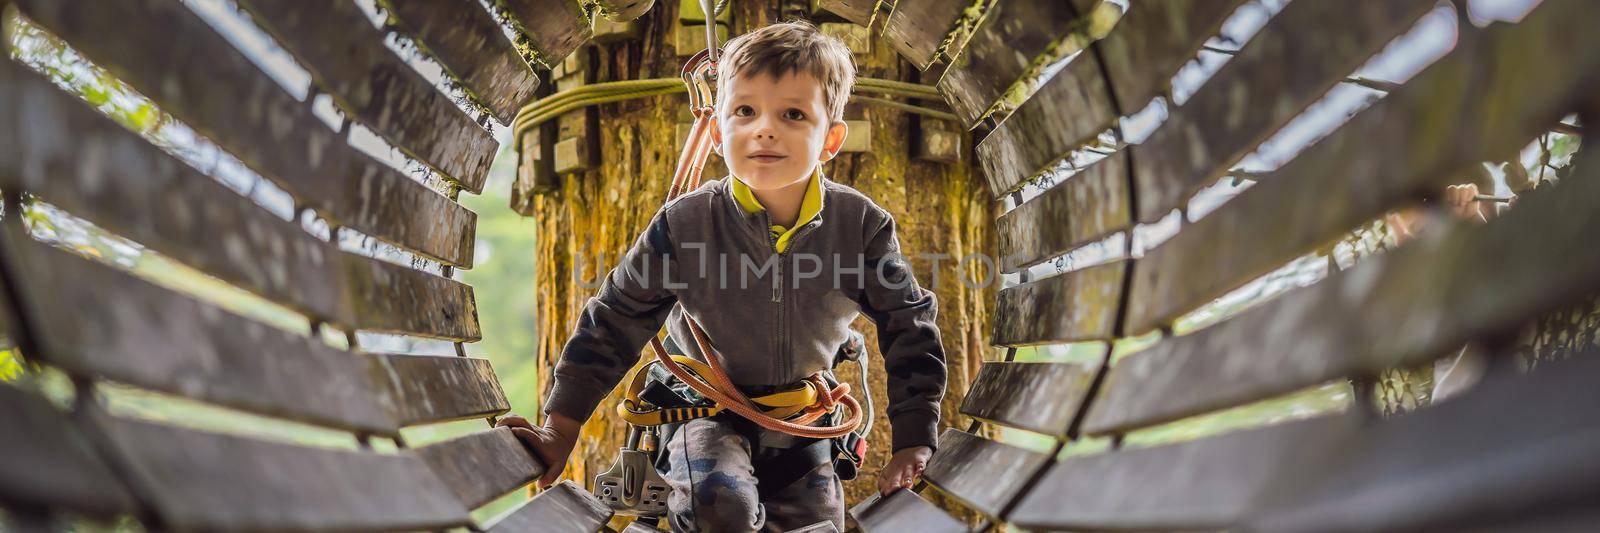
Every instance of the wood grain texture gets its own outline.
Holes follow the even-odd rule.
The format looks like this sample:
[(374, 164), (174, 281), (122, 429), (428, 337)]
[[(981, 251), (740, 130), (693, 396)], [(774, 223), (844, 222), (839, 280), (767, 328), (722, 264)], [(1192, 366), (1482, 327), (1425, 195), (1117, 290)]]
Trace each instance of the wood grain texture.
[(481, 192), (498, 146), (493, 137), (383, 44), (385, 34), (373, 26), (355, 2), (340, 1), (315, 4), (261, 0), (242, 0), (237, 3), (309, 71), (317, 85), (337, 103), (340, 108), (401, 151), (431, 167), (472, 193)]
[(1468, 341), (1512, 334), (1536, 316), (1579, 302), (1600, 289), (1600, 234), (1600, 151), (1589, 151), (1576, 163), (1575, 174), (1556, 187), (1541, 188), (1525, 195), (1514, 209), (1486, 225), (1438, 227), (1403, 247), (1372, 258), (1307, 288), (1298, 289), (1223, 322), (1189, 335), (1172, 338), (1121, 361), (1111, 372), (1105, 394), (1094, 405), (1085, 426), (1088, 433), (1122, 432), (1277, 395), (1347, 376), (1372, 375), (1389, 368), (1413, 366), (1456, 351)]
[(1114, 335), (1114, 327), (1121, 303), (1123, 280), (1128, 268), (1127, 262), (1116, 262), (1067, 273), (1000, 291), (995, 309), (991, 344), (999, 346), (1016, 346), (1111, 339)]
[(950, 107), (969, 128), (1034, 64), (1035, 60), (1060, 39), (1067, 38), (1060, 33), (1073, 29), (1070, 24), (1078, 18), (1078, 13), (1069, 2), (1058, 0), (1022, 0), (995, 4), (975, 29), (964, 50), (939, 79), (937, 85)]
[(1206, 40), (1219, 33), (1222, 23), (1245, 1), (1241, 0), (1163, 0), (1155, 2), (1132, 2), (1113, 32), (1097, 44), (1105, 62), (1104, 67), (1117, 101), (1127, 113), (1144, 108), (1151, 100), (1169, 87), (1171, 79), (1184, 63), (1194, 58)]
[(385, 435), (397, 434), (397, 425), (391, 413), (393, 398), (369, 380), (374, 371), (372, 359), (343, 352), (303, 335), (287, 332), (238, 316), (155, 285), (118, 270), (38, 243), (8, 241), (6, 252), (14, 257), (22, 278), (20, 298), (34, 326), (40, 359), (75, 375), (112, 380), (272, 416), (350, 430)]
[(855, 516), (861, 530), (866, 533), (904, 531), (914, 531), (920, 533), (961, 533), (969, 530), (964, 524), (932, 504), (915, 492), (908, 490), (900, 490), (889, 495)]
[(158, 423), (103, 417), (96, 424), (112, 444), (117, 461), (128, 473), (131, 483), (150, 504), (165, 527), (175, 530), (406, 530), (439, 529), (471, 525), (468, 511), (420, 459), (408, 454), (395, 455), (316, 448), (203, 432)]
[[(1357, 424), (1354, 417), (1339, 415), (1285, 423), (1165, 446), (1123, 450), (1070, 458), (1054, 465), (1007, 519), (1028, 530), (1137, 530), (1141, 531), (1230, 530), (1249, 514), (1287, 470), (1302, 462), (1317, 462), (1350, 441), (1346, 438)], [(1315, 479), (1298, 479), (1303, 483), (1315, 483)]]
[(997, 517), (1008, 503), (1017, 496), (1022, 487), (1035, 472), (1044, 467), (1050, 456), (1046, 454), (989, 440), (952, 428), (945, 431), (940, 438), (940, 447), (929, 462), (923, 475), (924, 479), (959, 500), (965, 505), (990, 517)]
[(895, 50), (921, 70), (927, 70), (934, 60), (940, 46), (962, 17), (963, 10), (972, 4), (967, 0), (924, 0), (896, 4), (885, 25), (882, 36)]
[(68, 414), (57, 410), (44, 397), (9, 385), (0, 385), (0, 413), (4, 414), (5, 430), (0, 432), (0, 504), (9, 507), (33, 507), (67, 509), (79, 513), (104, 518), (135, 512), (135, 501), (86, 438), (72, 424)]
[(370, 331), (396, 333), (458, 341), (478, 341), (481, 335), (472, 287), (437, 275), (355, 255), (341, 252), (357, 328)]
[(468, 508), (477, 508), (507, 493), (531, 483), (545, 473), (545, 468), (512, 432), (510, 428), (500, 427), (416, 448), (416, 453)]
[(497, 5), (526, 31), (527, 43), (537, 55), (535, 60), (543, 63), (547, 70), (556, 66), (592, 36), (592, 30), (576, 0), (493, 0)]
[(820, 7), (840, 16), (860, 26), (869, 26), (876, 8), (877, 0), (819, 0), (815, 3)]
[(88, 0), (71, 4), (46, 0), (20, 0), (14, 3), (32, 20), (69, 42), (75, 49), (134, 88), (161, 108), (287, 191), (300, 203), (313, 208), (330, 221), (452, 265), (471, 268), (476, 214), (347, 145), (345, 140), (312, 114), (310, 104), (298, 101), (184, 5), (164, 0)]
[(427, 48), (428, 53), (465, 85), (468, 92), (490, 109), (501, 124), (510, 125), (519, 107), (530, 100), (540, 81), (503, 33), (496, 19), (475, 1), (397, 0), (383, 0), (399, 25)]
[(1128, 191), (1128, 153), (1124, 150), (1093, 163), (1041, 195), (1000, 216), (995, 225), (1003, 272), (1010, 273), (1035, 265), (1061, 253), (1130, 228), (1132, 224), (1132, 198)]
[[(1456, 183), (1479, 162), (1504, 160), (1593, 95), (1600, 82), (1600, 34), (1590, 30), (1600, 23), (1600, 13), (1565, 2), (1543, 3), (1520, 23), (1488, 28), (1330, 135), (1223, 206), (1147, 254), (1135, 267), (1128, 312), (1129, 333), (1139, 333), (1173, 321), (1179, 316), (1395, 208)], [(1519, 54), (1543, 58), (1562, 57), (1561, 61), (1522, 61)]]
[(569, 481), (563, 481), (542, 492), (527, 502), (490, 523), (486, 530), (490, 533), (508, 533), (532, 531), (557, 531), (590, 532), (600, 531), (613, 514), (612, 510), (596, 499), (581, 487)]
[(509, 411), (510, 405), (488, 360), (468, 357), (384, 354), (373, 354), (378, 373), (375, 377), (376, 382), (388, 387), (395, 399), (395, 418), (401, 426), (498, 415)]
[[(1075, 149), (1079, 148), (1113, 125), (1119, 113), (1110, 99), (1107, 83), (1098, 60), (1093, 54), (1080, 54), (1045, 84), (976, 145), (977, 158), (988, 182), (991, 195), (997, 199), (1031, 179), (1042, 174)], [(1113, 37), (1122, 29), (1112, 30)]]
[(1139, 221), (1152, 223), (1183, 205), (1190, 196), (1223, 175), (1235, 163), (1324, 94), (1435, 5), (1429, 0), (1403, 0), (1359, 3), (1321, 2), (1291, 3), (1271, 19), (1183, 105), (1171, 111), (1170, 116), (1150, 137), (1138, 146), (1138, 156), (1134, 158)]
[(127, 130), (31, 70), (6, 60), (0, 62), (0, 188), (23, 190), (100, 227), (255, 294), (334, 324), (351, 324), (351, 314), (332, 246), (190, 167)]
[(964, 414), (1008, 426), (1064, 438), (1073, 420), (1084, 403), (1098, 368), (1073, 363), (1008, 362), (989, 362), (984, 364), (959, 410)]

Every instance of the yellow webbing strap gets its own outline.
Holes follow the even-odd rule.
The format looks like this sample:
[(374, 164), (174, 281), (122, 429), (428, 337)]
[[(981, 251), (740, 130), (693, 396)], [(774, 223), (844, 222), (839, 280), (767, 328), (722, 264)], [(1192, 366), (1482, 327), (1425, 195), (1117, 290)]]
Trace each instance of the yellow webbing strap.
[[(722, 406), (700, 407), (661, 408), (648, 404), (639, 398), (647, 382), (649, 367), (660, 363), (652, 362), (632, 370), (625, 380), (628, 384), (623, 400), (617, 406), (617, 412), (625, 422), (638, 426), (654, 426), (666, 423), (675, 423), (713, 416), (723, 411)], [(806, 381), (802, 387), (750, 399), (771, 416), (782, 419), (799, 414), (817, 401), (821, 393), (812, 382)], [(702, 377), (711, 375), (711, 368), (705, 363), (683, 355), (672, 355), (672, 360), (696, 375)]]

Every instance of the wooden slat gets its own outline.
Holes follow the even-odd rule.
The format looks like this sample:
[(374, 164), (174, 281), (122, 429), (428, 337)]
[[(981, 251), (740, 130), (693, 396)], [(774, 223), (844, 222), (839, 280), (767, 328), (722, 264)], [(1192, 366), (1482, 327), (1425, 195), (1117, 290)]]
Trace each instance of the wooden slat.
[[(1594, 504), (1600, 492), (1600, 413), (1591, 407), (1600, 403), (1600, 353), (1593, 350), (1565, 361), (1543, 362), (1528, 375), (1495, 375), (1461, 395), (1419, 411), (1381, 423), (1345, 443), (1345, 453), (1330, 461), (1291, 465), (1278, 475), (1285, 480), (1282, 496), (1263, 508), (1246, 528), (1255, 531), (1459, 531), (1474, 528), (1499, 531), (1514, 530), (1541, 531), (1526, 524), (1549, 517), (1550, 507), (1588, 509), (1587, 518), (1576, 516), (1577, 522), (1595, 525)], [(1569, 526), (1548, 531), (1593, 530)]]
[(898, 490), (854, 516), (862, 532), (914, 531), (920, 533), (961, 533), (969, 530), (964, 523), (947, 514), (911, 490)]
[(351, 314), (332, 246), (170, 156), (25, 67), (0, 60), (0, 188), (23, 190), (105, 229), (256, 294), (335, 324), (350, 324)]
[(107, 517), (134, 512), (135, 502), (86, 438), (70, 425), (68, 415), (55, 409), (43, 397), (6, 385), (0, 385), (0, 411), (4, 417), (5, 430), (0, 432), (0, 505), (48, 508), (62, 508), (98, 517)]
[(510, 428), (501, 427), (431, 444), (417, 449), (417, 454), (432, 468), (434, 472), (468, 508), (477, 508), (511, 491), (529, 484), (545, 472), (545, 468), (513, 434)]
[(963, 414), (1013, 427), (1065, 438), (1071, 423), (1083, 404), (1097, 369), (1075, 363), (1011, 362), (989, 362), (984, 364), (963, 402), (960, 410)]
[(498, 146), (493, 137), (383, 44), (384, 34), (373, 26), (355, 2), (339, 1), (318, 3), (242, 0), (237, 3), (248, 11), (254, 20), (292, 54), (339, 107), (397, 148), (433, 168), (471, 192), (480, 193)]
[(470, 525), (470, 516), (445, 485), (416, 456), (312, 448), (197, 431), (157, 423), (102, 417), (98, 424), (116, 449), (117, 461), (129, 472), (130, 482), (154, 508), (163, 526), (175, 530), (407, 530), (436, 529)]
[[(998, 198), (1030, 179), (1043, 173), (1073, 150), (1081, 146), (1112, 125), (1119, 113), (1112, 102), (1106, 80), (1095, 56), (1086, 52), (1075, 58), (977, 144), (975, 149), (993, 197)], [(1122, 31), (1120, 25), (1111, 35)]]
[[(1151, 252), (1135, 267), (1128, 321), (1129, 333), (1146, 331), (1183, 314), (1423, 194), (1432, 194), (1457, 181), (1478, 162), (1504, 160), (1600, 88), (1600, 34), (1592, 31), (1600, 17), (1587, 3), (1562, 0), (1543, 3), (1519, 24), (1489, 28), (1356, 117), (1330, 137), (1306, 149), (1298, 157), (1228, 203)], [(1522, 61), (1521, 53), (1533, 57), (1562, 57), (1562, 61)]]
[(357, 328), (364, 330), (405, 334), (457, 341), (477, 341), (481, 336), (472, 287), (440, 276), (347, 253), (342, 253)]
[(1413, 366), (1456, 351), (1469, 340), (1513, 333), (1534, 317), (1583, 300), (1600, 290), (1600, 220), (1600, 151), (1585, 151), (1573, 175), (1559, 186), (1529, 192), (1513, 210), (1484, 226), (1450, 226), (1431, 229), (1431, 235), (1361, 263), (1312, 286), (1296, 290), (1199, 332), (1171, 339), (1121, 361), (1110, 373), (1106, 394), (1094, 404), (1085, 426), (1088, 433), (1121, 432), (1285, 393), (1346, 376), (1373, 375), (1385, 369)]
[(912, 2), (897, 3), (887, 21), (882, 35), (894, 49), (920, 69), (925, 70), (931, 65), (940, 46), (961, 18), (964, 9), (973, 4), (968, 0), (923, 0)]
[(1078, 16), (1071, 3), (1059, 0), (1025, 0), (995, 4), (976, 28), (965, 49), (938, 81), (938, 87), (952, 110), (970, 127), (1015, 83), (1052, 44), (1065, 37), (1061, 32), (1079, 29), (1071, 25)]
[(1054, 255), (1130, 228), (1132, 221), (1127, 162), (1127, 154), (1124, 150), (1096, 162), (1068, 178), (1042, 195), (1001, 216), (997, 221), (996, 231), (1003, 272), (1014, 272), (1046, 260)]
[(1184, 63), (1194, 58), (1206, 40), (1219, 33), (1222, 24), (1244, 0), (1164, 0), (1157, 2), (1132, 2), (1113, 32), (1097, 44), (1104, 58), (1106, 74), (1118, 101), (1128, 113), (1140, 109), (1170, 85), (1170, 81)]
[(1002, 346), (1019, 346), (1037, 344), (1111, 339), (1119, 310), (1127, 266), (1124, 261), (1075, 271), (1000, 291), (994, 318), (992, 344)]
[(531, 531), (556, 531), (589, 532), (599, 531), (613, 515), (613, 511), (577, 485), (569, 481), (564, 481), (553, 486), (522, 505), (492, 522), (486, 530), (490, 533), (507, 533)]
[(382, 375), (377, 377), (379, 383), (385, 383), (393, 391), (396, 407), (396, 419), (401, 426), (495, 415), (509, 411), (510, 406), (488, 360), (468, 357), (383, 354), (373, 354)]
[(87, 0), (70, 4), (48, 0), (19, 0), (14, 2), (28, 17), (69, 42), (72, 46), (174, 116), (242, 161), (333, 222), (447, 263), (466, 268), (471, 267), (476, 214), (347, 145), (346, 141), (313, 115), (309, 104), (297, 101), (184, 5), (166, 0)]
[(543, 63), (547, 70), (557, 65), (592, 36), (592, 30), (584, 15), (581, 7), (576, 0), (496, 0), (510, 18), (522, 26), (528, 39), (527, 43), (537, 55), (535, 60)]
[(371, 359), (340, 351), (311, 338), (270, 327), (165, 289), (113, 268), (34, 242), (14, 242), (8, 237), (5, 250), (20, 274), (20, 297), (33, 326), (40, 359), (76, 375), (103, 378), (268, 415), (356, 431), (388, 435), (398, 434), (390, 394), (370, 381), (376, 369)]
[[(1031, 530), (1128, 530), (1151, 531), (1196, 530), (1230, 530), (1251, 511), (1258, 499), (1273, 488), (1284, 469), (1300, 462), (1317, 461), (1347, 442), (1345, 438), (1355, 425), (1354, 417), (1339, 415), (1293, 422), (1160, 447), (1124, 450), (1071, 458), (1054, 465), (1007, 518), (1016, 525)], [(1300, 478), (1298, 482), (1315, 483), (1314, 478)]]
[(872, 18), (877, 6), (877, 0), (817, 0), (816, 5), (842, 17), (858, 25), (867, 26), (872, 22)]
[(464, 1), (402, 0), (383, 0), (403, 29), (425, 45), (429, 53), (462, 82), (470, 93), (492, 110), (502, 124), (510, 124), (520, 106), (531, 98), (540, 81), (505, 36), (494, 17), (474, 2)]
[(1192, 194), (1222, 176), (1235, 163), (1363, 63), (1435, 5), (1431, 0), (1399, 0), (1379, 2), (1313, 2), (1291, 3), (1278, 13), (1230, 60), (1140, 146), (1134, 159), (1139, 219), (1151, 224), (1182, 205)]
[(1032, 475), (1045, 465), (1049, 458), (1047, 454), (992, 441), (953, 428), (945, 430), (940, 439), (940, 446), (928, 464), (923, 476), (926, 480), (973, 509), (991, 517), (997, 517), (1007, 503), (1013, 499)]

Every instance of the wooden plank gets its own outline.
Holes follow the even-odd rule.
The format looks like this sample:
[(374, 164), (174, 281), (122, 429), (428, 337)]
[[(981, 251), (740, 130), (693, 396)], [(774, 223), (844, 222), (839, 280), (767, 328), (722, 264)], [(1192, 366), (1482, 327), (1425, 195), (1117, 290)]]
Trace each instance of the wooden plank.
[(1093, 405), (1085, 426), (1089, 434), (1121, 432), (1286, 393), (1342, 377), (1374, 374), (1389, 368), (1414, 366), (1455, 351), (1470, 340), (1513, 334), (1532, 318), (1584, 300), (1600, 289), (1600, 235), (1600, 151), (1589, 151), (1561, 185), (1526, 194), (1515, 208), (1485, 226), (1443, 226), (1400, 248), (1372, 258), (1314, 285), (1294, 291), (1199, 332), (1167, 340), (1121, 361), (1110, 373), (1106, 394)]
[(884, 531), (914, 531), (920, 533), (963, 533), (969, 531), (965, 524), (941, 510), (915, 492), (908, 490), (899, 490), (883, 498), (854, 517), (862, 531), (868, 533)]
[(341, 253), (351, 297), (355, 326), (362, 330), (404, 334), (458, 341), (478, 341), (481, 337), (472, 287), (440, 276), (347, 253)]
[(1183, 204), (1191, 195), (1223, 175), (1229, 168), (1340, 81), (1436, 5), (1430, 0), (1404, 0), (1347, 4), (1336, 2), (1291, 3), (1275, 16), (1184, 105), (1173, 110), (1167, 120), (1140, 146), (1134, 161), (1139, 220), (1152, 224)]
[(510, 428), (500, 427), (420, 447), (415, 451), (433, 470), (436, 475), (454, 492), (458, 500), (470, 508), (477, 508), (507, 493), (531, 483), (545, 472), (545, 468), (512, 432)]
[[(976, 145), (977, 157), (987, 179), (991, 194), (997, 199), (1029, 180), (1045, 172), (1067, 155), (1113, 125), (1119, 113), (1112, 101), (1099, 61), (1093, 54), (1081, 54), (1053, 77)], [(1120, 25), (1111, 35), (1121, 31)]]
[(31, 508), (59, 508), (103, 518), (135, 512), (135, 501), (84, 436), (71, 426), (68, 414), (55, 409), (41, 396), (7, 385), (0, 385), (0, 413), (4, 413), (6, 431), (0, 431), (0, 506)]
[(613, 511), (580, 487), (570, 481), (563, 481), (553, 486), (522, 505), (490, 523), (487, 528), (488, 533), (505, 533), (531, 531), (559, 531), (590, 532), (599, 531), (613, 515)]
[(1207, 39), (1219, 33), (1222, 24), (1244, 0), (1165, 0), (1158, 2), (1133, 2), (1118, 24), (1118, 28), (1097, 44), (1105, 63), (1104, 67), (1117, 100), (1126, 112), (1140, 110), (1162, 91), (1166, 90), (1182, 65), (1196, 56)]
[[(1078, 14), (1069, 2), (1057, 0), (1026, 0), (1011, 2), (1000, 2), (991, 7), (968, 41), (966, 48), (938, 81), (937, 85), (950, 107), (969, 129), (1029, 69), (1040, 56), (1059, 40), (1072, 38), (1061, 34), (1079, 29), (1073, 22), (1078, 19)], [(1075, 41), (1067, 45), (1072, 52), (1083, 47)]]
[(373, 26), (355, 2), (339, 1), (313, 4), (296, 2), (241, 0), (237, 2), (309, 72), (317, 84), (344, 111), (403, 152), (428, 165), (472, 193), (480, 193), (498, 146), (494, 138), (382, 43), (386, 35)]
[(921, 70), (927, 70), (933, 62), (940, 46), (962, 18), (963, 11), (972, 5), (971, 0), (924, 0), (916, 2), (897, 3), (887, 20), (882, 36), (897, 51)]
[(1128, 191), (1128, 155), (1124, 150), (1096, 162), (1068, 178), (1040, 196), (999, 217), (996, 229), (1003, 273), (1015, 272), (1046, 260), (1058, 254), (1129, 228), (1132, 224), (1132, 198)]
[(1116, 334), (1113, 330), (1121, 302), (1124, 278), (1128, 265), (1123, 261), (1075, 271), (1000, 291), (996, 308), (991, 344), (1002, 346), (1017, 346), (1110, 339)]
[(347, 145), (346, 141), (311, 113), (310, 104), (299, 102), (185, 6), (165, 0), (91, 0), (70, 4), (48, 0), (19, 0), (15, 2), (29, 18), (71, 43), (74, 48), (174, 116), (292, 194), (299, 203), (313, 208), (331, 221), (455, 266), (471, 267), (476, 214)]
[(23, 306), (31, 319), (40, 359), (75, 375), (107, 379), (267, 415), (380, 435), (399, 434), (388, 390), (373, 386), (374, 361), (335, 349), (315, 339), (270, 327), (189, 298), (110, 267), (34, 242), (14, 242), (8, 237), (5, 250), (20, 274)]
[[(1264, 505), (1244, 528), (1255, 531), (1455, 531), (1480, 528), (1505, 532), (1522, 523), (1524, 530), (1538, 531), (1525, 524), (1549, 517), (1550, 508), (1588, 509), (1587, 518), (1576, 516), (1578, 523), (1594, 524), (1593, 503), (1600, 494), (1600, 434), (1600, 412), (1587, 406), (1600, 405), (1600, 353), (1593, 351), (1558, 362), (1543, 362), (1526, 376), (1511, 372), (1491, 377), (1461, 395), (1410, 414), (1380, 423), (1345, 443), (1345, 452), (1331, 460), (1291, 465), (1278, 475), (1285, 480), (1281, 496)], [(1569, 527), (1549, 530), (1578, 531), (1587, 529)]]
[(114, 447), (118, 463), (127, 470), (131, 482), (154, 510), (164, 528), (176, 530), (409, 530), (438, 529), (471, 525), (469, 513), (419, 458), (409, 454), (388, 454), (315, 448), (191, 430), (162, 424), (101, 416), (97, 423)]
[(1046, 454), (989, 440), (953, 428), (947, 430), (941, 435), (939, 448), (929, 462), (923, 476), (928, 481), (973, 509), (991, 517), (998, 517), (1006, 504), (1016, 497), (1023, 486), (1035, 472), (1044, 467), (1050, 456)]
[(531, 99), (540, 81), (503, 33), (499, 24), (491, 14), (471, 1), (444, 2), (425, 0), (382, 0), (400, 26), (424, 46), (432, 57), (464, 84), (466, 91), (492, 110), (501, 124), (509, 125), (520, 107)]
[(546, 70), (551, 70), (592, 36), (592, 30), (578, 2), (574, 0), (494, 0), (506, 16), (519, 25), (528, 39), (526, 43), (536, 54), (535, 61), (543, 63)]
[(1070, 425), (1085, 401), (1098, 368), (1072, 363), (1017, 362), (989, 362), (984, 364), (962, 404), (960, 410), (964, 414), (1008, 426), (1065, 438)]
[(401, 426), (497, 415), (509, 411), (510, 406), (488, 360), (468, 357), (385, 354), (373, 354), (381, 375), (376, 377), (377, 382), (386, 384), (395, 396), (396, 419)]
[(0, 61), (0, 188), (23, 190), (90, 222), (248, 291), (334, 324), (350, 324), (351, 315), (332, 246), (273, 214), (145, 141), (27, 68), (8, 61)]
[[(1230, 530), (1251, 511), (1258, 500), (1273, 489), (1283, 470), (1301, 462), (1316, 461), (1344, 445), (1357, 422), (1353, 416), (1337, 415), (1285, 423), (1160, 447), (1119, 450), (1101, 454), (1069, 458), (1054, 465), (1007, 518), (1016, 525), (1031, 530), (1137, 530), (1141, 531)], [(1298, 478), (1300, 483), (1315, 483), (1314, 478)]]
[[(1183, 314), (1401, 205), (1457, 182), (1478, 162), (1504, 160), (1600, 88), (1600, 34), (1589, 30), (1600, 23), (1600, 13), (1565, 1), (1543, 3), (1519, 24), (1490, 27), (1397, 90), (1227, 204), (1152, 251), (1136, 265), (1128, 313), (1129, 333), (1139, 333), (1169, 322)], [(1517, 60), (1517, 53), (1535, 57), (1564, 57), (1560, 62)]]
[(838, 15), (860, 26), (870, 26), (877, 6), (877, 0), (817, 0), (816, 5), (821, 8)]

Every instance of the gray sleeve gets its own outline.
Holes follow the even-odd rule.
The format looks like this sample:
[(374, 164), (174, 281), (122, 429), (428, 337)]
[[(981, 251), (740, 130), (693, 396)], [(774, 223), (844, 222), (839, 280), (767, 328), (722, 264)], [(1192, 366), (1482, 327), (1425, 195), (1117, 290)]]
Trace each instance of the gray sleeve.
[(856, 299), (861, 309), (877, 326), (880, 351), (883, 355), (889, 395), (888, 415), (892, 428), (892, 451), (922, 445), (936, 448), (940, 415), (940, 404), (946, 385), (945, 355), (937, 322), (937, 303), (935, 294), (919, 285), (901, 253), (893, 219), (886, 214), (869, 235), (866, 247), (862, 289)]

